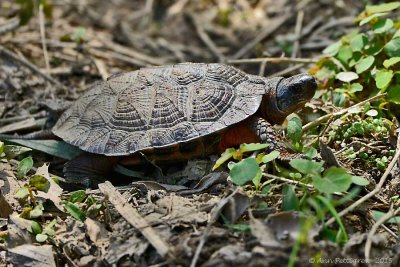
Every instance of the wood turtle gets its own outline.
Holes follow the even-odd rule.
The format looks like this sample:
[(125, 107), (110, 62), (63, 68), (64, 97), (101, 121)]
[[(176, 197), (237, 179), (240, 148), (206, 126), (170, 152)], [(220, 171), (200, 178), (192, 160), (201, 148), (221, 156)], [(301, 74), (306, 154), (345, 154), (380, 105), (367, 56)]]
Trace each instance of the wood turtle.
[(100, 83), (96, 84), (61, 115), (52, 132), (66, 142), (88, 152), (66, 164), (65, 171), (67, 176), (103, 175), (118, 162), (127, 162), (136, 163), (142, 160), (141, 153), (152, 159), (186, 159), (208, 154), (221, 152), (226, 148), (244, 143), (259, 142), (276, 143), (270, 124), (281, 124), (286, 116), (302, 107), (314, 94), (317, 86), (314, 78), (306, 73), (287, 78), (266, 78), (248, 74), (231, 66), (219, 64), (183, 63), (175, 65), (143, 68), (139, 70), (115, 75)]

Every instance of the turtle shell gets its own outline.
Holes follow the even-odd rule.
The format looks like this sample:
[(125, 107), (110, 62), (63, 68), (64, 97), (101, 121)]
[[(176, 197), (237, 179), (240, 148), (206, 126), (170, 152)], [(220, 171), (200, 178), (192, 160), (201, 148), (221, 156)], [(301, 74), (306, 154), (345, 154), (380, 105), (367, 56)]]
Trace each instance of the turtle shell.
[(53, 133), (67, 142), (87, 152), (112, 156), (127, 155), (149, 148), (155, 148), (168, 146), (187, 141), (213, 133), (244, 120), (255, 113), (259, 107), (263, 96), (270, 88), (274, 88), (279, 80), (273, 79), (267, 79), (247, 74), (231, 66), (220, 64), (183, 63), (175, 65), (145, 68), (136, 71), (119, 74), (112, 76), (105, 81), (94, 85), (62, 115), (53, 129)]

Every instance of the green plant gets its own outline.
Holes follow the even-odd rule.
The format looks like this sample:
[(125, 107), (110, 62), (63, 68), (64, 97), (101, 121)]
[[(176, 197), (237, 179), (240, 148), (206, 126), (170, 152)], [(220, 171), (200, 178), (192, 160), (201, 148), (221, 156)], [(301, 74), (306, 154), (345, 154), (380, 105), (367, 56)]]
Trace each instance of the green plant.
[(369, 6), (361, 13), (357, 19), (359, 25), (359, 29), (344, 36), (337, 42), (329, 46), (323, 51), (326, 56), (320, 59), (315, 66), (309, 71), (315, 75), (320, 82), (320, 95), (324, 100), (328, 100), (332, 96), (331, 100), (335, 106), (344, 106), (353, 101), (357, 102), (361, 99), (380, 93), (387, 93), (386, 97), (378, 106), (381, 111), (384, 107), (388, 108), (388, 112), (391, 113), (397, 110), (390, 105), (395, 104), (400, 104), (400, 87), (398, 83), (400, 79), (400, 39), (400, 22), (390, 18), (398, 7), (400, 7), (400, 2), (394, 2), (379, 5)]
[(77, 190), (79, 191), (72, 192), (67, 201), (64, 202), (64, 206), (66, 211), (75, 219), (80, 221), (84, 221), (90, 209), (91, 216), (96, 216), (102, 207), (102, 204), (97, 202), (94, 198), (86, 194), (85, 190)]
[(212, 170), (214, 170), (229, 160), (232, 159), (239, 161), (239, 162), (230, 161), (228, 164), (228, 168), (230, 169), (230, 175), (234, 184), (239, 185), (244, 185), (251, 181), (256, 188), (256, 190), (261, 189), (262, 185), (260, 184), (262, 176), (262, 171), (259, 164), (265, 164), (262, 168), (267, 168), (269, 163), (270, 163), (278, 157), (280, 153), (277, 151), (273, 151), (267, 154), (263, 153), (259, 153), (256, 157), (250, 157), (243, 159), (243, 157), (246, 153), (253, 152), (267, 148), (270, 145), (266, 144), (257, 144), (253, 143), (251, 144), (244, 144), (240, 145), (239, 149), (229, 148), (225, 151), (217, 161)]

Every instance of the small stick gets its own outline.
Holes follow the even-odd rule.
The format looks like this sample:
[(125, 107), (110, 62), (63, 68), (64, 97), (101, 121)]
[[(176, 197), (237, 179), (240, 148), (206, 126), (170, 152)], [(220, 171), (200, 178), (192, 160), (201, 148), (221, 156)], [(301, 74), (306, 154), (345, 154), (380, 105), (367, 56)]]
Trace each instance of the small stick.
[(291, 57), (294, 58), (295, 58), (299, 51), (300, 41), (301, 34), (302, 30), (302, 25), (304, 16), (304, 12), (303, 10), (299, 10), (298, 13), (296, 21), (295, 34), (297, 37), (293, 45), (293, 49)]
[(227, 60), (227, 63), (234, 64), (240, 64), (244, 63), (251, 64), (255, 63), (256, 64), (260, 63), (265, 62), (276, 64), (285, 63), (316, 63), (318, 59), (300, 58), (279, 57), (265, 57), (261, 58), (257, 58), (239, 59), (235, 59)]
[(392, 204), (388, 212), (379, 219), (371, 228), (371, 229), (368, 234), (365, 246), (364, 255), (365, 255), (365, 259), (369, 260), (370, 259), (370, 255), (372, 244), (372, 240), (374, 235), (380, 226), (384, 224), (386, 221), (400, 213), (400, 208), (398, 208), (395, 210), (394, 211), (393, 206)]
[(135, 66), (143, 67), (147, 65), (146, 63), (136, 58), (133, 58), (129, 56), (112, 51), (103, 51), (99, 49), (95, 48), (89, 48), (89, 53), (97, 57), (108, 59), (112, 58), (113, 59), (119, 60), (132, 65)]
[(46, 73), (49, 74), (50, 70), (49, 58), (48, 55), (46, 43), (45, 34), (45, 28), (43, 8), (43, 4), (40, 4), (39, 7), (39, 23), (40, 33), (42, 45), (43, 52), (45, 63), (46, 69)]
[(282, 70), (282, 71), (277, 72), (270, 75), (269, 77), (276, 77), (283, 76), (294, 71), (303, 67), (304, 65), (304, 63), (300, 63)]
[(347, 108), (341, 110), (334, 113), (327, 114), (323, 116), (322, 116), (315, 120), (303, 126), (303, 132), (308, 130), (313, 127), (317, 126), (324, 122), (329, 120), (332, 117), (337, 117), (343, 115), (348, 112), (351, 108), (357, 107), (384, 97), (388, 94), (386, 93), (381, 93), (367, 99)]
[(261, 61), (259, 72), (259, 76), (264, 76), (265, 74), (265, 70), (267, 65), (267, 61), (263, 61), (262, 63)]
[(128, 204), (124, 198), (110, 182), (107, 181), (98, 185), (99, 188), (102, 193), (108, 196), (109, 200), (120, 214), (125, 219), (144, 236), (163, 258), (167, 255), (169, 250), (168, 245), (160, 236), (146, 221), (138, 212), (134, 207)]
[(208, 223), (200, 239), (194, 255), (191, 262), (190, 267), (195, 267), (199, 258), (201, 252), (207, 240), (211, 226), (216, 222), (219, 216), (221, 211), (226, 204), (232, 199), (239, 190), (238, 186), (232, 193), (225, 198), (220, 200), (216, 207), (214, 207), (214, 208), (210, 215), (211, 215)]
[(106, 65), (103, 60), (102, 60), (95, 58), (93, 60), (103, 80), (105, 80), (110, 76), (106, 69)]

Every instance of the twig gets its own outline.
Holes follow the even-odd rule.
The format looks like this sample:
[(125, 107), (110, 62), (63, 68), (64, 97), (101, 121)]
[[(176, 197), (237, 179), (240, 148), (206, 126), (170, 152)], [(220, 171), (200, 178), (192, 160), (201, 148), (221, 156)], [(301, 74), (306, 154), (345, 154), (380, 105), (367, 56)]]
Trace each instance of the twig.
[[(388, 176), (395, 165), (400, 156), (400, 147), (398, 144), (397, 146), (397, 151), (392, 160), (388, 166), (386, 170), (380, 179), (379, 183), (377, 184), (373, 190), (364, 196), (359, 199), (349, 206), (344, 209), (340, 212), (337, 214), (341, 217), (352, 211), (355, 208), (364, 202), (378, 193), (379, 193)], [(327, 226), (331, 224), (335, 221), (335, 218), (331, 218), (324, 224)], [(399, 134), (398, 139), (400, 139), (400, 135)]]
[[(146, 65), (146, 63), (153, 65), (161, 65), (165, 64), (165, 60), (147, 55), (143, 53), (143, 51), (139, 52), (134, 50), (134, 49), (123, 46), (110, 41), (105, 38), (102, 38), (101, 40), (105, 47), (117, 53), (125, 55), (143, 62), (144, 63), (141, 64)], [(97, 47), (92, 47), (95, 48)]]
[(214, 209), (211, 214), (211, 216), (206, 228), (204, 230), (192, 260), (190, 267), (195, 267), (197, 263), (198, 259), (208, 237), (211, 226), (216, 222), (222, 209), (234, 195), (238, 192), (239, 188), (239, 186), (237, 189), (228, 196), (226, 198), (222, 199)]
[(334, 113), (327, 114), (323, 116), (322, 116), (315, 120), (303, 126), (303, 131), (306, 131), (313, 127), (317, 126), (324, 122), (328, 120), (332, 117), (337, 117), (349, 112), (347, 111), (355, 107), (361, 106), (365, 104), (376, 100), (384, 97), (388, 94), (386, 93), (379, 93), (379, 94), (360, 102), (354, 105), (336, 112)]
[(364, 255), (365, 255), (365, 259), (369, 260), (370, 259), (370, 255), (372, 244), (372, 239), (374, 235), (380, 226), (386, 222), (386, 221), (400, 213), (400, 208), (398, 208), (395, 210), (394, 211), (393, 206), (392, 204), (388, 212), (381, 217), (371, 228), (371, 229), (368, 234), (365, 246)]
[(137, 211), (133, 206), (127, 204), (124, 198), (110, 182), (107, 181), (98, 185), (99, 188), (102, 193), (108, 196), (109, 200), (120, 214), (124, 218), (144, 236), (150, 243), (156, 249), (160, 256), (164, 258), (168, 253), (169, 250), (168, 245), (160, 236), (146, 221)]
[(102, 60), (95, 58), (93, 60), (103, 80), (106, 80), (109, 76), (109, 74), (106, 69), (106, 65), (103, 60)]
[(263, 173), (263, 176), (271, 179), (275, 179), (284, 182), (289, 183), (295, 185), (300, 185), (306, 187), (310, 189), (314, 189), (314, 186), (310, 184), (307, 184), (302, 182), (289, 179), (282, 177), (281, 177), (266, 173)]
[(259, 72), (259, 76), (264, 76), (265, 74), (265, 70), (267, 65), (267, 61), (263, 61), (262, 63), (261, 61)]
[(37, 74), (44, 78), (44, 79), (60, 88), (66, 90), (66, 88), (60, 83), (54, 79), (50, 76), (44, 73), (38, 68), (33, 64), (28, 61), (27, 60), (20, 57), (16, 54), (8, 49), (1, 45), (0, 46), (0, 56), (4, 56), (9, 58), (10, 59), (18, 62), (25, 67), (31, 70), (32, 72)]
[(315, 63), (319, 60), (318, 59), (300, 58), (279, 57), (265, 57), (261, 58), (257, 58), (239, 59), (235, 59), (227, 60), (227, 63), (234, 64), (243, 64), (241, 63), (251, 64), (256, 63), (256, 64), (264, 62), (272, 63), (276, 64), (285, 63)]
[(282, 70), (278, 72), (272, 74), (268, 77), (272, 77), (283, 76), (296, 70), (301, 68), (305, 65), (304, 63), (300, 63)]
[(89, 53), (95, 56), (107, 59), (113, 58), (114, 59), (119, 60), (132, 65), (135, 66), (143, 67), (147, 65), (147, 64), (142, 61), (135, 58), (111, 51), (103, 51), (99, 50), (96, 48), (89, 48)]
[(46, 69), (46, 73), (49, 74), (50, 68), (49, 60), (46, 43), (45, 34), (45, 28), (43, 8), (43, 4), (40, 4), (39, 7), (39, 24), (41, 40), (42, 44), (43, 54), (45, 62)]
[(218, 61), (222, 63), (227, 61), (225, 57), (218, 48), (215, 44), (211, 39), (197, 19), (194, 15), (190, 14), (189, 17), (195, 27), (197, 33), (199, 37), (209, 49), (218, 59)]
[(337, 19), (332, 20), (327, 23), (324, 24), (319, 28), (313, 31), (313, 32), (310, 37), (311, 38), (316, 36), (330, 28), (336, 27), (340, 25), (340, 26), (345, 25), (354, 25), (354, 16), (346, 16), (348, 17), (344, 17)]
[(0, 25), (0, 35), (1, 35), (14, 30), (19, 26), (20, 20), (20, 19), (16, 17), (16, 18), (11, 19), (6, 22), (6, 24), (4, 24)]
[(302, 25), (304, 16), (304, 12), (303, 10), (299, 10), (298, 13), (296, 21), (295, 34), (297, 37), (293, 45), (293, 49), (291, 57), (294, 58), (296, 57), (299, 51), (300, 40), (302, 28)]

